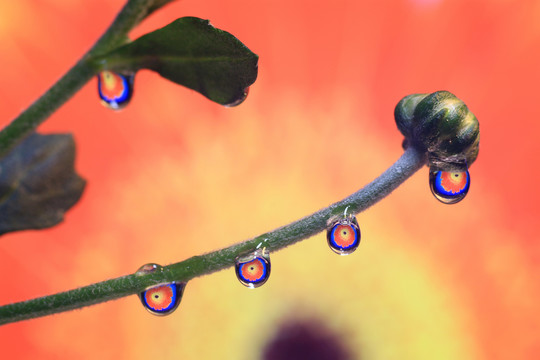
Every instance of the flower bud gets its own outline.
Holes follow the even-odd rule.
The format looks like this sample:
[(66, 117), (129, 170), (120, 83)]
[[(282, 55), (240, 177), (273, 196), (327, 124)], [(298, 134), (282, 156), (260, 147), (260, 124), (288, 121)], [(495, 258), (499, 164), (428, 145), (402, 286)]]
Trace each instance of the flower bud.
[(397, 105), (395, 109), (395, 119), (398, 128), (405, 137), (407, 146), (414, 146), (427, 153), (430, 168), (443, 171), (462, 171), (471, 165), (477, 157), (479, 149), (479, 123), (475, 116), (467, 107), (464, 102), (448, 91), (440, 91), (430, 94), (415, 94), (404, 97)]

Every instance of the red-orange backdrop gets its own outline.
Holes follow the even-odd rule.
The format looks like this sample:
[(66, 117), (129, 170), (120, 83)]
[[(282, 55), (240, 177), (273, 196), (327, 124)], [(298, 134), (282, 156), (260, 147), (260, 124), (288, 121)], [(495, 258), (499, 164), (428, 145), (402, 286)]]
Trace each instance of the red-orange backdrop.
[[(232, 33), (260, 56), (259, 77), (245, 103), (234, 109), (223, 108), (146, 70), (137, 75), (132, 103), (119, 114), (100, 106), (93, 80), (39, 128), (43, 132), (73, 132), (77, 143), (77, 169), (89, 182), (83, 197), (61, 225), (47, 231), (27, 231), (0, 238), (0, 304), (24, 300), (131, 273), (147, 261), (168, 264), (263, 233), (305, 215), (346, 196), (373, 179), (401, 155), (401, 137), (394, 124), (393, 109), (399, 98), (410, 93), (448, 89), (465, 101), (481, 122), (480, 156), (470, 170), (473, 185), (466, 200), (447, 207), (434, 199), (429, 191), (426, 167), (379, 204), (358, 216), (363, 235), (361, 247), (351, 256), (338, 257), (328, 249), (322, 234), (273, 255), (271, 280), (258, 290), (249, 290), (237, 283), (232, 269), (190, 281), (178, 311), (162, 319), (146, 313), (135, 296), (67, 313), (0, 327), (1, 358), (34, 359), (146, 359), (254, 359), (281, 323), (294, 318), (315, 318), (341, 337), (355, 356), (365, 359), (537, 359), (540, 353), (540, 249), (538, 238), (539, 169), (535, 159), (540, 150), (537, 108), (540, 77), (540, 5), (537, 1), (405, 0), (383, 1), (181, 0), (156, 13), (132, 33), (135, 37), (186, 15), (210, 19), (214, 25)], [(99, 36), (122, 6), (123, 0), (26, 0), (0, 3), (0, 119), (2, 127), (58, 79)]]

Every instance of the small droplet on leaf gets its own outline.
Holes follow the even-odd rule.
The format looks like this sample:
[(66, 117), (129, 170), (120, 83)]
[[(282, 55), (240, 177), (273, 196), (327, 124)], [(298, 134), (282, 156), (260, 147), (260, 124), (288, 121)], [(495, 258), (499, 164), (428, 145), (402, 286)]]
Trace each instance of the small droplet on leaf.
[(441, 171), (436, 171), (430, 170), (429, 177), (430, 188), (436, 199), (446, 204), (454, 204), (462, 200), (468, 193), (470, 185), (470, 176), (468, 170), (455, 172)]
[(103, 105), (114, 110), (119, 110), (125, 107), (130, 102), (133, 92), (134, 74), (126, 75), (109, 71), (103, 71), (98, 74), (98, 93)]
[(356, 217), (349, 215), (331, 221), (327, 230), (327, 241), (331, 250), (340, 255), (348, 255), (355, 251), (360, 244), (361, 236), (360, 229)]
[(264, 284), (269, 278), (271, 268), (269, 254), (267, 250), (265, 248), (259, 249), (252, 253), (247, 255), (241, 256), (236, 259), (235, 269), (238, 280), (244, 285), (249, 288), (257, 288)]
[(155, 315), (161, 316), (168, 315), (175, 311), (181, 301), (186, 283), (177, 283), (173, 282), (173, 283), (164, 284), (152, 287), (140, 293), (139, 297), (145, 309)]
[(226, 107), (235, 107), (239, 105), (245, 101), (246, 100), (249, 93), (249, 87), (248, 87), (244, 89), (242, 94), (234, 101), (228, 104), (224, 105)]

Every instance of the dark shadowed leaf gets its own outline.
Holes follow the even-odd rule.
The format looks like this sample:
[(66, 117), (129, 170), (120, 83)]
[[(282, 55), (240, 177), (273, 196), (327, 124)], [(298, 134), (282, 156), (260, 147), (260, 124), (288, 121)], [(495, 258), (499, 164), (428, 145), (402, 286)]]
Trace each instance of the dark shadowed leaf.
[(86, 183), (74, 170), (75, 144), (71, 135), (67, 134), (42, 135), (34, 133), (24, 140), (0, 160), (0, 234), (15, 231), (29, 229), (40, 229), (53, 226), (62, 221), (65, 212), (79, 200)]
[(209, 21), (191, 17), (183, 17), (160, 29), (145, 35), (104, 55), (95, 58), (95, 64), (101, 70), (109, 70), (126, 73), (133, 72), (142, 69), (149, 69), (157, 72), (162, 76), (174, 82), (194, 90), (222, 105), (236, 104), (246, 96), (246, 89), (257, 79), (257, 70), (258, 56), (253, 53), (230, 33), (218, 29), (210, 25)]

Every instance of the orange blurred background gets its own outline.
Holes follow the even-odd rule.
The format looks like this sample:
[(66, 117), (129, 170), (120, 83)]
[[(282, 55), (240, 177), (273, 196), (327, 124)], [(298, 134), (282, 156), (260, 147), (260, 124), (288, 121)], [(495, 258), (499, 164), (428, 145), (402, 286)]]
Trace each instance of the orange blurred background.
[[(540, 355), (540, 246), (538, 240), (539, 193), (536, 182), (540, 174), (534, 159), (540, 151), (538, 114), (540, 71), (540, 1), (411, 0), (378, 1), (181, 0), (156, 13), (133, 32), (134, 38), (183, 16), (198, 16), (235, 35), (259, 56), (259, 77), (244, 104), (229, 110), (190, 90), (177, 86), (146, 70), (137, 74), (132, 103), (118, 114), (100, 105), (94, 79), (38, 129), (42, 132), (73, 132), (77, 143), (77, 170), (89, 181), (82, 200), (68, 213), (63, 224), (47, 231), (29, 231), (6, 235), (0, 239), (0, 304), (25, 300), (131, 273), (146, 262), (169, 264), (264, 233), (347, 196), (375, 178), (401, 155), (401, 137), (393, 121), (393, 108), (400, 98), (411, 93), (449, 90), (465, 101), (481, 122), (480, 156), (470, 170), (472, 183), (467, 199), (456, 205), (442, 205), (429, 192), (427, 167), (421, 170), (387, 198), (358, 217), (364, 240), (352, 256), (339, 257), (329, 250), (323, 233), (272, 255), (272, 274), (265, 286), (251, 291), (239, 284), (232, 269), (190, 281), (178, 311), (161, 319), (145, 312), (136, 296), (66, 313), (0, 327), (2, 358), (31, 359), (180, 359), (256, 359), (282, 323), (297, 319), (314, 319), (339, 336), (357, 359), (538, 359)], [(120, 0), (26, 0), (0, 3), (0, 103), (1, 127), (7, 124), (60, 77), (88, 49), (109, 24), (124, 2)]]

